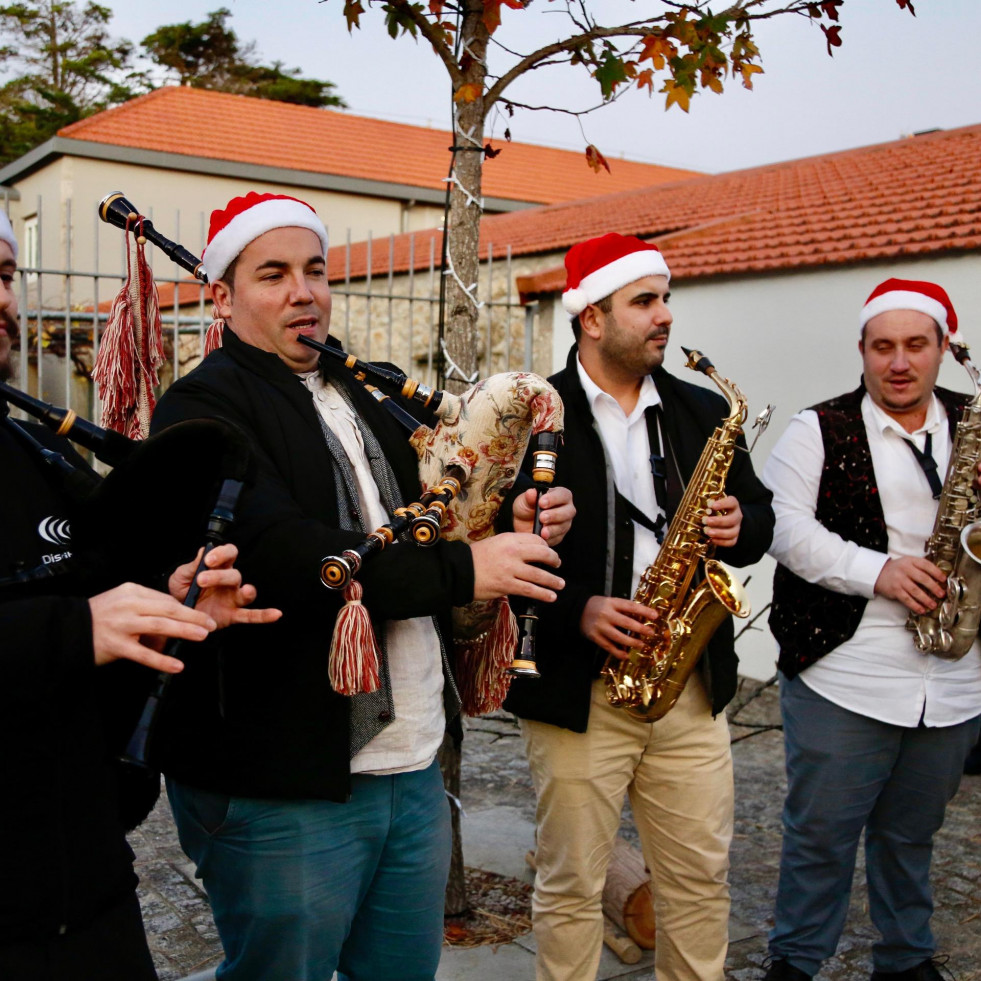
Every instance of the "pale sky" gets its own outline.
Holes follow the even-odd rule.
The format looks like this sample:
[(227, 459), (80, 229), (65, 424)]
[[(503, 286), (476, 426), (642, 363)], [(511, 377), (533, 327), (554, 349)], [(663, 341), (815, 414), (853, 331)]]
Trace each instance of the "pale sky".
[[(614, 163), (618, 156), (713, 172), (723, 171), (892, 140), (919, 131), (981, 123), (981, 69), (976, 54), (981, 35), (981, 0), (914, 0), (915, 18), (891, 0), (845, 0), (840, 12), (844, 45), (829, 59), (822, 31), (803, 17), (783, 17), (757, 30), (765, 74), (757, 77), (752, 93), (731, 80), (722, 96), (706, 93), (693, 99), (690, 114), (663, 108), (663, 95), (634, 92), (582, 119), (585, 135)], [(208, 12), (224, 4), (232, 11), (231, 25), (242, 41), (255, 40), (263, 61), (280, 60), (310, 76), (334, 81), (353, 113), (448, 129), (450, 94), (446, 73), (424, 41), (390, 40), (377, 10), (368, 11), (361, 30), (348, 35), (340, 0), (171, 0), (164, 4), (142, 0), (114, 0), (113, 33), (137, 42), (161, 23), (203, 20)], [(580, 69), (565, 66), (534, 74), (513, 93), (518, 100), (579, 108), (598, 103), (598, 86)], [(526, 51), (552, 39), (567, 23), (560, 0), (536, 0), (528, 11), (503, 10), (502, 40), (510, 47)], [(575, 118), (552, 113), (519, 111), (513, 119), (496, 118), (491, 129), (499, 139), (508, 125), (514, 139), (580, 150), (586, 145)], [(657, 0), (585, 0), (609, 24), (637, 16), (640, 8)]]

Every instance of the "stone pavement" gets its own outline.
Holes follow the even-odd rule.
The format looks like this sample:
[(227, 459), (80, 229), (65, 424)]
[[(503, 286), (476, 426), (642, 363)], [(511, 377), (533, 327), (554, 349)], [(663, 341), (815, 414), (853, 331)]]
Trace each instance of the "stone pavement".
[[(736, 782), (736, 826), (732, 854), (732, 912), (727, 976), (734, 981), (755, 981), (760, 978), (776, 883), (780, 838), (780, 810), (785, 789), (781, 732), (768, 728), (778, 722), (775, 691), (770, 688), (739, 712), (732, 727)], [(463, 759), (464, 851), (466, 864), (531, 881), (523, 856), (533, 843), (534, 799), (518, 729), (510, 716), (503, 714), (469, 721)], [(136, 852), (145, 922), (161, 981), (174, 981), (195, 974), (195, 981), (208, 980), (222, 955), (205, 897), (178, 845), (165, 800), (131, 839)], [(935, 927), (939, 953), (951, 956), (948, 967), (955, 981), (981, 981), (981, 777), (966, 777), (936, 841), (934, 861)], [(444, 949), (438, 981), (531, 981), (534, 977), (534, 940), (530, 934), (496, 948)], [(870, 947), (875, 935), (868, 916), (861, 855), (848, 924), (837, 954), (824, 968), (820, 977), (829, 981), (866, 981), (870, 968)], [(654, 981), (651, 953), (637, 965), (623, 965), (605, 947), (599, 977)], [(623, 822), (623, 836), (637, 841), (628, 809)]]

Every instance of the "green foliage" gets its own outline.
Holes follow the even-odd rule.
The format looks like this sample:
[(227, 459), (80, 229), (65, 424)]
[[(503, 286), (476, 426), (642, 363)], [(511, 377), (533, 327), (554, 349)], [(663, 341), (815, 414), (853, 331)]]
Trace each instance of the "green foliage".
[(604, 100), (611, 98), (618, 85), (628, 80), (628, 75), (626, 67), (623, 61), (611, 46), (604, 51), (597, 64), (594, 74), (600, 86), (602, 96)]
[(334, 83), (302, 77), (300, 68), (284, 69), (282, 63), (277, 61), (270, 66), (251, 66), (246, 73), (249, 85), (242, 93), (265, 99), (320, 108), (328, 107), (345, 108), (347, 104), (341, 97), (333, 93)]
[(280, 61), (270, 66), (259, 64), (255, 56), (255, 43), (242, 44), (227, 22), (232, 12), (226, 8), (220, 8), (207, 15), (207, 19), (200, 23), (186, 22), (162, 26), (141, 41), (143, 49), (149, 59), (175, 76), (178, 84), (218, 91), (228, 92), (316, 107), (345, 107), (344, 101), (333, 92), (334, 84), (327, 81), (303, 78), (300, 69), (286, 69)]
[(209, 13), (205, 22), (197, 24), (189, 22), (165, 25), (143, 38), (141, 43), (146, 56), (156, 64), (176, 74), (179, 84), (199, 87), (224, 86), (234, 74), (236, 68), (251, 58), (255, 45), (241, 46), (236, 35), (225, 23), (232, 13), (225, 7)]
[[(112, 11), (93, 2), (79, 3), (72, 0), (24, 0), (0, 5), (0, 57), (4, 78), (0, 80), (0, 166), (16, 158), (53, 137), (62, 127), (151, 90), (154, 86), (147, 73), (134, 70), (135, 47), (130, 41), (111, 38), (108, 29)], [(172, 73), (181, 84), (315, 107), (345, 107), (331, 82), (303, 77), (299, 68), (286, 68), (280, 61), (267, 66), (256, 60), (254, 43), (242, 44), (227, 23), (231, 11), (220, 7), (199, 24), (186, 23), (163, 25), (143, 40), (145, 54), (155, 64)]]
[(417, 22), (418, 18), (425, 16), (422, 3), (411, 3), (404, 10), (401, 5), (385, 3), (383, 7), (387, 29), (390, 37), (397, 38), (400, 33), (406, 33), (417, 38)]
[(111, 39), (107, 27), (112, 11), (95, 3), (79, 4), (54, 0), (0, 5), (0, 35), (7, 41), (0, 50), (0, 58), (8, 75), (15, 75), (0, 87), (0, 164), (16, 158), (54, 135), (62, 127), (133, 96), (146, 88), (144, 77), (132, 70), (133, 47), (129, 41)]

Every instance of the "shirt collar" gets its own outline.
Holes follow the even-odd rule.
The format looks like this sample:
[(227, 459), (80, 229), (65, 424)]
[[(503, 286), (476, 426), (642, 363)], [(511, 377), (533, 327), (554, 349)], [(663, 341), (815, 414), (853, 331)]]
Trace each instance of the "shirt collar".
[(296, 373), (296, 375), (301, 381), (306, 388), (312, 392), (316, 392), (320, 388), (325, 387), (318, 368), (309, 371)]
[(938, 433), (945, 423), (945, 414), (935, 394), (931, 397), (923, 425), (912, 433), (907, 432), (900, 424), (881, 408), (875, 404), (870, 395), (866, 392), (864, 399), (868, 412), (867, 417), (881, 434), (891, 431), (905, 439), (913, 435), (929, 433)]
[[(590, 377), (583, 366), (580, 360), (577, 356), (576, 363), (579, 379), (593, 415), (596, 416), (597, 404), (604, 404), (615, 408), (619, 413), (624, 414), (622, 408), (613, 396), (601, 389)], [(645, 375), (641, 387), (637, 402), (629, 416), (624, 416), (629, 425), (649, 407), (660, 404), (660, 397), (653, 379), (650, 375)]]

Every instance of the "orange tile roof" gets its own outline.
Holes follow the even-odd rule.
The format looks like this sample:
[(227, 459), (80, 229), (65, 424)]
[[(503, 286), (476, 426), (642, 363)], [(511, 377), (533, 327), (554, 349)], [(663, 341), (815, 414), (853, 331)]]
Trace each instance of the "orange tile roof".
[[(61, 129), (60, 137), (155, 151), (442, 190), (449, 163), (450, 134), (445, 131), (373, 119), (340, 112), (184, 87), (165, 87)], [(521, 143), (496, 143), (501, 155), (485, 161), (482, 193), (488, 197), (535, 203), (554, 203), (694, 176), (697, 172), (612, 158), (610, 172), (593, 173), (581, 153)]]
[[(687, 278), (781, 270), (978, 249), (981, 245), (981, 124), (877, 145), (538, 208), (486, 217), (481, 225), (481, 257), (491, 242), (498, 258), (509, 244), (514, 257), (563, 251), (574, 242), (612, 230), (656, 240), (666, 254), (674, 277)], [(562, 288), (565, 273), (552, 269), (519, 280), (519, 289), (530, 294)], [(395, 270), (409, 268), (409, 235), (394, 238)], [(429, 239), (435, 238), (438, 257), (440, 234), (431, 231), (415, 234), (415, 257), (429, 256)], [(366, 266), (366, 246), (360, 242), (351, 253), (351, 277), (363, 276)], [(372, 266), (377, 273), (387, 268), (388, 248), (375, 243)], [(328, 264), (335, 282), (345, 264), (340, 250), (331, 249)]]

